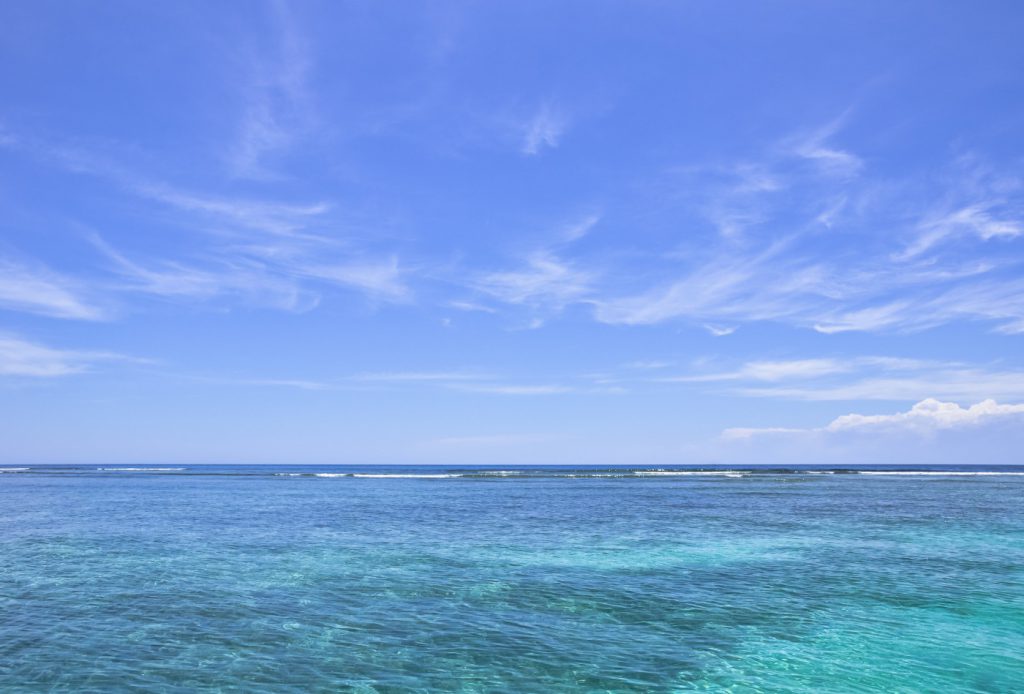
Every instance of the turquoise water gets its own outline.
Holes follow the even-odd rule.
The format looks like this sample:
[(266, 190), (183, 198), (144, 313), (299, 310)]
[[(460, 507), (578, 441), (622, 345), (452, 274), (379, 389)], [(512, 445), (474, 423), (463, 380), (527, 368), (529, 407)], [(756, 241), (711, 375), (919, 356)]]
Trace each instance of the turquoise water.
[(803, 692), (1024, 692), (1024, 470), (957, 468), (894, 474), (824, 474), (827, 470), (671, 471), (451, 468), (275, 468), (99, 469), (92, 467), (15, 470), (0, 472), (0, 691), (115, 691), (592, 692), (667, 691)]

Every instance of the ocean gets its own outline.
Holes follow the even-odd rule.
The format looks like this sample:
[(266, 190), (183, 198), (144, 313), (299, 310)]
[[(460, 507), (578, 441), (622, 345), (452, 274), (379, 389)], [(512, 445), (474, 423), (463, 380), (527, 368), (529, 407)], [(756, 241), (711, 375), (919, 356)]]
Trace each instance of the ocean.
[(826, 468), (409, 467), (96, 465), (0, 467), (0, 692), (691, 692), (1024, 692), (1024, 467)]

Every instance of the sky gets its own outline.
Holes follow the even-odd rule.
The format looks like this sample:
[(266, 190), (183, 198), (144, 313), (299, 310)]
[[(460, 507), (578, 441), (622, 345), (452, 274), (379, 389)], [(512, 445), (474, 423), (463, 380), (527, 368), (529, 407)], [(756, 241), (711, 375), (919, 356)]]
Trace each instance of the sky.
[(44, 0), (0, 5), (0, 463), (694, 464), (1021, 463), (1024, 437), (1024, 7), (1018, 2), (432, 2), (104, 2)]

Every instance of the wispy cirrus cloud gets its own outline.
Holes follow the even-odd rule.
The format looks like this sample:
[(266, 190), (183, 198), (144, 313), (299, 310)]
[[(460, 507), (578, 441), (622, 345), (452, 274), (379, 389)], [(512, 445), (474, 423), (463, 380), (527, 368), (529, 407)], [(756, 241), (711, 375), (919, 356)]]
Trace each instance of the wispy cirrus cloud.
[(831, 143), (831, 141), (842, 128), (845, 118), (840, 118), (816, 130), (796, 137), (790, 140), (793, 154), (814, 164), (817, 170), (833, 176), (848, 177), (858, 174), (864, 166), (863, 160), (858, 156)]
[(322, 264), (298, 265), (294, 268), (299, 274), (359, 290), (372, 297), (397, 302), (406, 301), (412, 292), (404, 280), (405, 274), (396, 256), (385, 259), (361, 258), (357, 260), (348, 260), (334, 265)]
[[(376, 302), (398, 303), (410, 301), (413, 293), (408, 281), (410, 273), (394, 252), (384, 254), (351, 242), (335, 231), (319, 232), (345, 225), (330, 215), (335, 209), (329, 202), (299, 202), (270, 198), (217, 194), (181, 188), (155, 179), (107, 157), (78, 146), (70, 147), (30, 138), (20, 138), (12, 147), (70, 173), (92, 176), (143, 202), (157, 203), (169, 211), (153, 215), (162, 225), (189, 235), (193, 242), (187, 247), (176, 246), (156, 257), (134, 259), (94, 233), (89, 237), (106, 258), (114, 261), (112, 269), (124, 281), (112, 287), (120, 293), (132, 291), (182, 300), (239, 299), (246, 303), (291, 311), (304, 311), (314, 308), (332, 286), (356, 292)], [(68, 316), (86, 317), (90, 308), (81, 299), (76, 306), (71, 292), (75, 283), (37, 272), (33, 281), (23, 273), (9, 273), (6, 289), (9, 303), (29, 304), (33, 294), (38, 308)], [(104, 283), (91, 282), (99, 291)]]
[(417, 383), (474, 381), (494, 377), (488, 374), (472, 371), (390, 371), (386, 372), (369, 372), (357, 374), (351, 377), (351, 380), (371, 382), (390, 383)]
[(596, 279), (596, 272), (575, 268), (572, 263), (564, 261), (548, 250), (542, 250), (530, 254), (525, 260), (523, 266), (517, 269), (490, 273), (479, 276), (475, 283), (477, 289), (505, 303), (531, 305), (548, 308), (557, 311), (569, 304), (581, 300), (591, 292)]
[(502, 383), (450, 383), (449, 388), (466, 392), (485, 394), (517, 396), (531, 396), (563, 394), (573, 392), (573, 388), (559, 384), (534, 384)]
[(273, 42), (250, 57), (243, 69), (248, 73), (243, 80), (243, 108), (236, 139), (228, 152), (228, 164), (233, 175), (244, 178), (261, 179), (276, 178), (277, 174), (268, 166), (267, 158), (285, 152), (309, 126), (312, 119), (312, 97), (308, 82), (313, 63), (311, 42), (301, 31), (292, 7), (283, 0), (269, 3), (269, 19), (274, 29)]
[(347, 378), (346, 381), (373, 385), (392, 387), (421, 387), (438, 388), (469, 393), (518, 396), (547, 395), (574, 392), (575, 388), (557, 383), (525, 383), (505, 377), (499, 374), (478, 370), (441, 370), (439, 371), (391, 371), (358, 373)]
[(190, 379), (209, 383), (233, 386), (244, 386), (293, 389), (303, 391), (326, 391), (338, 389), (336, 382), (305, 379), (283, 378), (257, 378), (235, 377), (222, 377), (189, 376)]
[(666, 382), (686, 382), (693, 383), (747, 380), (764, 381), (778, 381), (796, 378), (811, 378), (848, 372), (856, 367), (857, 362), (826, 358), (780, 361), (757, 361), (746, 363), (736, 370), (716, 373), (666, 377), (659, 380)]
[[(944, 241), (962, 234), (972, 234), (984, 241), (1001, 238), (1008, 239), (1024, 234), (1024, 225), (1018, 218), (1009, 216), (997, 216), (995, 209), (1001, 206), (1000, 201), (986, 201), (972, 204), (954, 211), (934, 213), (918, 224), (918, 234), (907, 248), (895, 255), (898, 260), (910, 259), (928, 251)], [(1004, 211), (1003, 215), (1008, 215), (1010, 211)]]
[[(979, 164), (975, 158), (956, 158), (947, 169), (915, 179), (875, 181), (863, 159), (827, 144), (839, 133), (834, 123), (818, 132), (793, 138), (754, 165), (749, 158), (740, 163), (681, 168), (672, 173), (684, 191), (677, 196), (681, 218), (707, 222), (685, 229), (686, 244), (657, 256), (649, 255), (645, 266), (636, 270), (650, 278), (647, 286), (626, 291), (604, 283), (585, 297), (598, 321), (615, 325), (650, 325), (684, 322), (727, 331), (751, 322), (768, 321), (812, 329), (825, 334), (845, 332), (913, 332), (957, 321), (987, 321), (996, 332), (1020, 332), (1024, 327), (1021, 281), (1024, 182)], [(819, 164), (843, 175), (820, 176)], [(815, 170), (793, 164), (801, 160), (815, 161)], [(608, 275), (623, 277), (622, 267)]]
[(625, 325), (652, 325), (676, 319), (687, 319), (703, 322), (729, 320), (763, 320), (795, 318), (811, 304), (820, 303), (825, 278), (821, 268), (813, 264), (801, 265), (799, 261), (785, 259), (781, 253), (790, 243), (783, 241), (746, 257), (712, 257), (687, 269), (681, 278), (634, 295), (615, 298), (593, 298), (587, 301), (593, 305), (595, 318), (600, 322)]
[[(531, 328), (542, 325), (546, 316), (559, 312), (569, 305), (582, 302), (598, 289), (601, 273), (593, 267), (587, 267), (565, 258), (569, 254), (573, 244), (588, 235), (601, 219), (600, 215), (591, 213), (556, 227), (547, 240), (520, 256), (516, 265), (508, 269), (470, 273), (468, 286), (483, 297), (511, 306), (525, 307), (532, 315)], [(478, 301), (463, 301), (451, 304), (460, 310), (494, 312), (494, 308)]]
[(878, 356), (816, 358), (773, 361), (751, 361), (729, 370), (653, 378), (655, 382), (703, 385), (718, 392), (735, 396), (781, 400), (825, 401), (864, 401), (868, 400), (917, 401), (930, 396), (955, 400), (974, 400), (990, 398), (1024, 398), (1024, 371), (1012, 368), (996, 368), (960, 362)]
[(85, 320), (100, 320), (110, 317), (110, 313), (88, 297), (88, 292), (82, 287), (83, 283), (50, 270), (38, 264), (29, 264), (0, 258), (0, 308), (31, 313), (58, 318)]
[(190, 261), (157, 260), (145, 265), (129, 258), (100, 240), (97, 244), (114, 263), (114, 269), (126, 281), (121, 289), (171, 298), (184, 298), (201, 301), (236, 298), (249, 304), (296, 312), (304, 312), (316, 307), (328, 287), (339, 287), (355, 291), (376, 301), (396, 303), (408, 301), (412, 293), (404, 280), (405, 274), (394, 257), (381, 260), (373, 258), (345, 259), (334, 264), (318, 263), (306, 255), (270, 259), (241, 252), (214, 252)]
[(170, 183), (101, 152), (98, 147), (90, 148), (80, 145), (25, 136), (12, 141), (8, 147), (62, 171), (92, 177), (140, 200), (154, 202), (185, 215), (180, 225), (190, 231), (204, 230), (220, 236), (243, 232), (312, 239), (323, 241), (324, 237), (315, 237), (307, 231), (312, 224), (321, 223), (325, 215), (332, 210), (332, 204), (323, 200), (298, 202), (273, 196), (257, 197), (208, 192)]
[(221, 223), (217, 228), (222, 234), (226, 229), (239, 228), (276, 235), (300, 235), (310, 224), (330, 210), (331, 206), (325, 202), (303, 204), (202, 194), (184, 190), (162, 183), (133, 183), (132, 190), (139, 195), (178, 209), (184, 212), (196, 213), (215, 223)]
[(112, 285), (115, 290), (152, 295), (169, 299), (185, 299), (193, 301), (210, 301), (220, 299), (239, 299), (248, 304), (296, 312), (304, 312), (316, 306), (320, 299), (319, 294), (302, 286), (295, 279), (256, 260), (242, 256), (233, 258), (216, 256), (209, 258), (203, 263), (168, 260), (157, 260), (146, 263), (130, 259), (98, 236), (92, 236), (93, 243), (113, 264), (112, 269), (120, 279), (120, 284)]
[(529, 156), (534, 156), (540, 154), (546, 149), (553, 149), (557, 147), (568, 125), (568, 120), (564, 113), (546, 103), (523, 125), (523, 138), (521, 148), (522, 153)]
[(0, 376), (11, 376), (41, 378), (50, 378), (66, 376), (92, 371), (99, 363), (117, 361), (140, 361), (140, 360), (112, 352), (68, 350), (55, 348), (27, 340), (17, 335), (0, 333)]
[(842, 382), (789, 385), (739, 387), (730, 392), (750, 397), (815, 401), (872, 400), (906, 401), (919, 399), (930, 393), (939, 398), (970, 400), (989, 397), (1024, 398), (1024, 370), (995, 370), (967, 367), (963, 368), (941, 368), (923, 371), (916, 375), (887, 375), (867, 374)]

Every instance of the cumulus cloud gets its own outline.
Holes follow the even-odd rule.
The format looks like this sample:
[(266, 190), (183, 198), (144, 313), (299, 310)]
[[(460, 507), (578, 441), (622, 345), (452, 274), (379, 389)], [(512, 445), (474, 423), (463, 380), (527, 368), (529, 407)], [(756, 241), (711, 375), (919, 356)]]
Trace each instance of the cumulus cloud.
[(909, 464), (1019, 464), (1019, 452), (1024, 446), (1024, 404), (1003, 404), (989, 398), (965, 407), (956, 402), (927, 398), (902, 411), (872, 415), (855, 413), (842, 415), (819, 427), (750, 427), (726, 429), (714, 444), (709, 444), (708, 458), (722, 463), (744, 463), (853, 465), (876, 463), (904, 465)]
[(938, 431), (978, 427), (991, 423), (1012, 421), (1024, 426), (1024, 404), (1000, 404), (994, 400), (987, 399), (965, 408), (957, 403), (928, 398), (917, 403), (908, 410), (891, 414), (865, 415), (856, 413), (839, 416), (823, 427), (813, 428), (731, 428), (723, 431), (723, 439), (748, 439), (755, 436), (776, 435), (832, 434), (854, 432), (876, 433), (881, 432), (901, 432), (930, 433)]
[(945, 429), (978, 425), (995, 418), (1024, 415), (1024, 404), (999, 404), (994, 400), (988, 399), (965, 408), (954, 402), (945, 402), (930, 398), (914, 405), (909, 411), (886, 415), (871, 415), (851, 414), (838, 417), (825, 428), (829, 431), (840, 431), (860, 428), (899, 427), (919, 429)]

